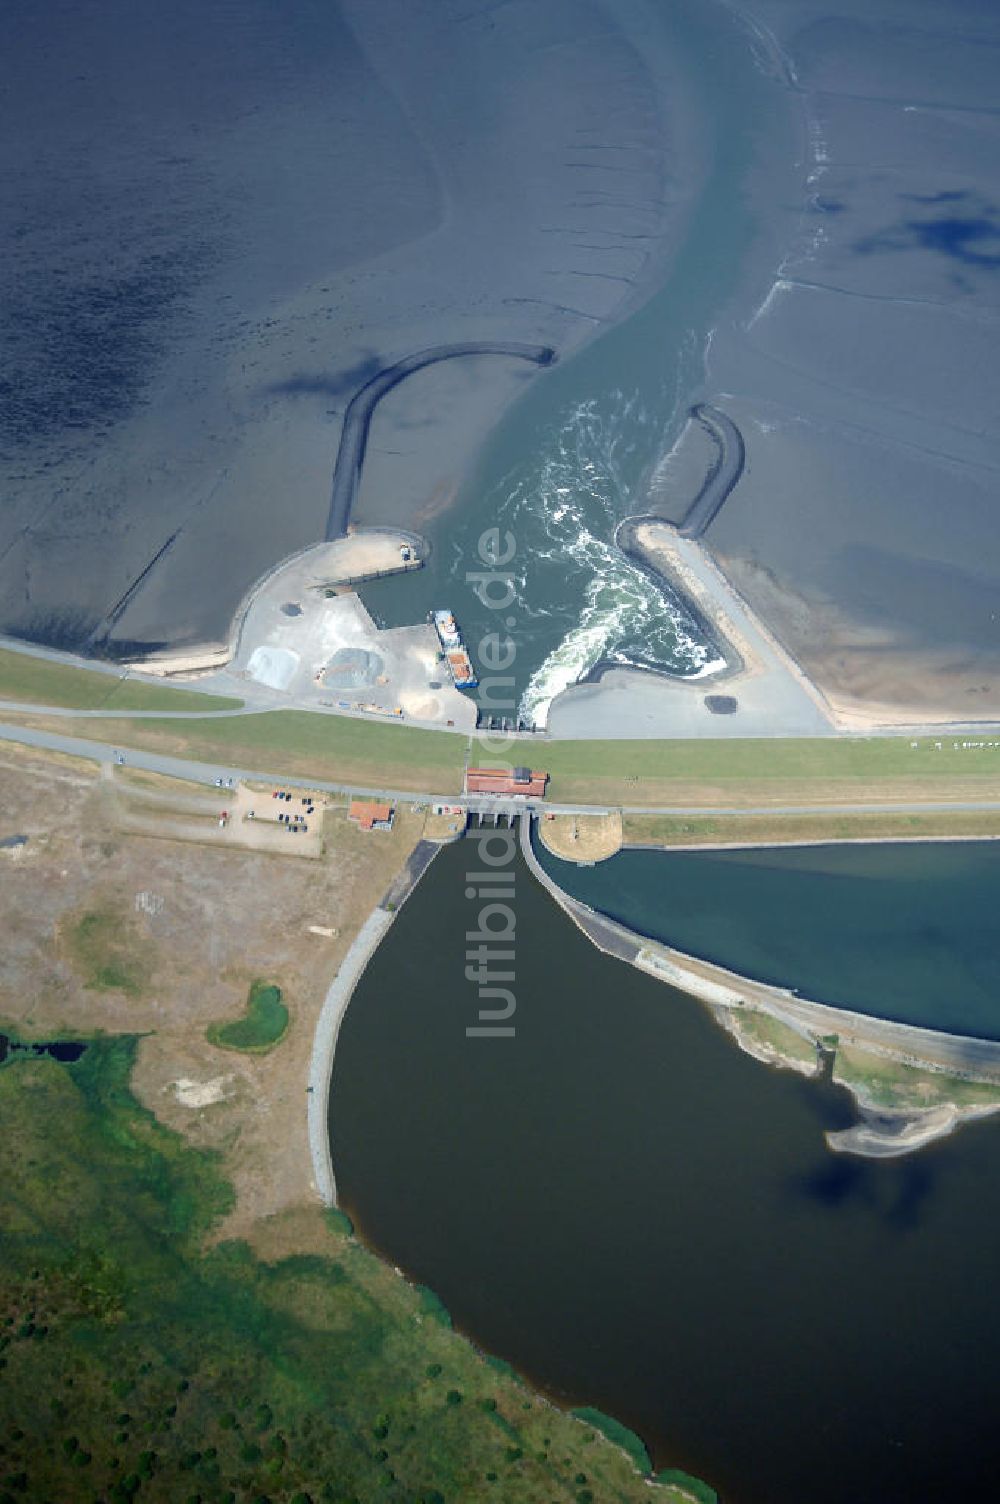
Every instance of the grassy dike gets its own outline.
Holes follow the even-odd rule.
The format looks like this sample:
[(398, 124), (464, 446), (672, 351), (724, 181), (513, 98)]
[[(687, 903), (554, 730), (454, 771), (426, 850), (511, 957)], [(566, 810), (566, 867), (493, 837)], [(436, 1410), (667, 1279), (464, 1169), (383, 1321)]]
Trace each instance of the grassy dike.
[[(798, 805), (1000, 801), (1000, 739), (973, 747), (954, 737), (803, 738), (516, 742), (500, 749), (488, 739), (357, 718), (290, 710), (216, 719), (176, 716), (161, 721), (106, 718), (95, 724), (22, 713), (8, 717), (21, 724), (109, 744), (290, 777), (414, 792), (460, 793), (465, 763), (497, 766), (524, 760), (549, 771), (548, 801), (608, 808), (657, 806), (773, 809), (776, 823), (805, 819), (780, 815), (780, 807)], [(880, 815), (879, 833), (976, 833), (982, 812), (954, 811)], [(708, 827), (696, 816), (647, 817), (657, 822), (645, 839), (728, 839), (737, 816), (711, 816)], [(832, 812), (817, 838), (836, 838), (835, 830), (853, 828), (858, 817)], [(769, 840), (767, 829), (757, 823), (746, 839)], [(638, 840), (637, 814), (625, 840)]]
[(146, 683), (97, 671), (84, 669), (5, 649), (0, 649), (0, 700), (64, 708), (139, 711), (190, 712), (237, 709), (244, 703), (240, 699), (200, 693), (173, 687)]
[(970, 737), (942, 736), (915, 738), (907, 736), (740, 739), (702, 739), (607, 741), (557, 741), (531, 748), (533, 762), (550, 772), (549, 798), (554, 802), (620, 806), (667, 805), (776, 805), (935, 800), (1000, 799), (1000, 739), (979, 747), (962, 746)]
[[(484, 1500), (569, 1501), (648, 1500), (650, 1487), (621, 1446), (609, 1444), (597, 1426), (554, 1409), (455, 1334), (436, 1298), (409, 1285), (356, 1242), (342, 1214), (327, 1215), (328, 1252), (264, 1262), (240, 1242), (209, 1244), (209, 1235), (233, 1199), (214, 1155), (192, 1149), (139, 1105), (128, 1086), (137, 1041), (122, 1036), (97, 1038), (75, 1065), (18, 1053), (0, 1066), (0, 1271), (0, 1501), (183, 1501), (218, 1504), (224, 1501), (396, 1501), (455, 1504)], [(708, 1496), (666, 1483), (653, 1494), (668, 1504)]]
[(25, 715), (15, 717), (19, 723), (125, 748), (138, 748), (173, 756), (283, 776), (393, 790), (459, 793), (462, 788), (467, 740), (462, 735), (304, 711), (276, 711), (228, 718), (203, 720), (173, 717), (163, 722), (109, 718), (93, 723)]
[(1000, 838), (1000, 812), (951, 810), (904, 813), (875, 812), (851, 814), (834, 813), (801, 815), (751, 814), (678, 815), (670, 816), (631, 814), (623, 818), (623, 845), (690, 847), (721, 845), (801, 844), (846, 841), (886, 841)]

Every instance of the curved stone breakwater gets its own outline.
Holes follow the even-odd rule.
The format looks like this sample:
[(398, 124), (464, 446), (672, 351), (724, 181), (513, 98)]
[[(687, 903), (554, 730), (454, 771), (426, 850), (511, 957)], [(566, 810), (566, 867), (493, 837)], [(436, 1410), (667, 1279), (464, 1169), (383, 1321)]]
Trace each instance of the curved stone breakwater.
[[(823, 1041), (833, 1036), (907, 1067), (1000, 1086), (1000, 1041), (961, 1036), (878, 1018), (802, 998), (788, 990), (747, 978), (638, 934), (563, 891), (539, 863), (533, 848), (530, 812), (521, 815), (520, 842), (526, 865), (539, 882), (597, 948), (704, 1002), (745, 1052), (769, 1064), (790, 1067), (810, 1076), (821, 1074)], [(909, 1153), (949, 1133), (965, 1121), (1000, 1111), (1000, 1093), (996, 1103), (961, 1105), (949, 1102), (925, 1109), (903, 1111), (880, 1108), (858, 1081), (835, 1078), (856, 1098), (861, 1120), (853, 1128), (825, 1135), (831, 1150), (882, 1159)], [(815, 1049), (815, 1056), (803, 1062), (769, 1046), (762, 1047), (739, 1026), (742, 1018), (755, 1012), (767, 1014)]]
[[(698, 421), (716, 444), (716, 458), (709, 468), (697, 493), (680, 519), (675, 525), (677, 534), (682, 538), (701, 539), (737, 484), (744, 470), (746, 455), (744, 439), (738, 427), (728, 415), (705, 402), (691, 407), (690, 417)], [(637, 528), (648, 523), (663, 524), (668, 520), (657, 511), (631, 514), (620, 524), (616, 540), (625, 552), (629, 552), (627, 544)]]
[[(651, 578), (662, 593), (665, 588), (669, 596), (676, 600), (691, 623), (700, 640), (705, 643), (711, 656), (719, 665), (715, 677), (738, 673), (747, 665), (731, 637), (723, 630), (720, 621), (712, 617), (690, 586), (690, 580), (675, 567), (665, 570), (652, 558), (648, 544), (642, 538), (643, 530), (654, 524), (661, 539), (680, 536), (679, 531), (663, 519), (650, 514), (625, 518), (617, 526), (614, 537), (615, 544), (634, 566)], [(621, 666), (609, 661), (601, 661), (579, 682), (598, 681), (609, 669)], [(658, 673), (666, 673), (660, 666), (651, 663), (644, 666)]]
[(682, 537), (701, 538), (720, 510), (742, 475), (745, 464), (745, 444), (741, 433), (736, 424), (722, 411), (707, 404), (698, 404), (691, 409), (691, 413), (716, 442), (718, 449), (717, 459), (708, 472), (699, 491), (678, 526), (678, 531)]
[(553, 347), (514, 342), (472, 341), (439, 346), (417, 352), (382, 370), (355, 393), (345, 412), (340, 442), (334, 468), (325, 540), (334, 541), (346, 534), (359, 486), (370, 426), (377, 404), (395, 387), (409, 376), (432, 364), (461, 357), (483, 355), (505, 356), (527, 360), (540, 366), (550, 365), (558, 358)]
[[(717, 455), (696, 495), (675, 527), (676, 536), (700, 541), (741, 477), (745, 464), (745, 444), (738, 426), (722, 411), (702, 402), (691, 407), (691, 417), (698, 421), (716, 443)], [(744, 667), (735, 647), (678, 578), (671, 576), (670, 585), (701, 635), (717, 656), (724, 658), (730, 673)], [(638, 541), (639, 530), (652, 523), (660, 529), (670, 526), (660, 514), (648, 512), (634, 514), (622, 520), (615, 532), (615, 542), (629, 560), (661, 580), (661, 574), (651, 567), (647, 550)]]

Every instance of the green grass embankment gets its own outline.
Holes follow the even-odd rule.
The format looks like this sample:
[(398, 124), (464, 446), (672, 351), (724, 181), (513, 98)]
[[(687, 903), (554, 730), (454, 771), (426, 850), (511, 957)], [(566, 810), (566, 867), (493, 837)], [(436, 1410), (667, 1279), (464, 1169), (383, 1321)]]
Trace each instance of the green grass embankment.
[(1000, 837), (1000, 812), (951, 810), (916, 813), (821, 813), (813, 815), (784, 815), (768, 812), (760, 814), (671, 815), (630, 814), (623, 817), (623, 841), (625, 845), (701, 846), (717, 844), (788, 844), (843, 841), (926, 840), (945, 837), (968, 839)]
[(77, 1064), (61, 1065), (48, 1057), (11, 1056), (0, 1068), (0, 1491), (29, 1504), (81, 1498), (123, 1504), (152, 1500), (257, 1500), (464, 1504), (515, 1498), (523, 1504), (682, 1501), (687, 1491), (654, 1489), (618, 1448), (595, 1445), (595, 1433), (491, 1366), (429, 1309), (428, 1300), (355, 1242), (345, 1218), (327, 1220), (329, 1252), (262, 1262), (243, 1243), (208, 1244), (208, 1236), (233, 1201), (215, 1156), (193, 1149), (138, 1104), (129, 1087), (136, 1040), (95, 1039)]
[(243, 700), (141, 682), (123, 677), (63, 664), (6, 649), (0, 649), (0, 700), (72, 709), (185, 712), (240, 709)]
[(249, 993), (246, 1013), (242, 1018), (219, 1025), (211, 1025), (205, 1032), (209, 1042), (219, 1047), (252, 1053), (265, 1053), (279, 1043), (287, 1031), (289, 1018), (288, 1011), (281, 999), (281, 990), (276, 986), (259, 981), (253, 984)]
[[(532, 762), (550, 771), (549, 798), (552, 802), (618, 805), (783, 805), (837, 803), (918, 802), (925, 800), (1000, 799), (1000, 738), (976, 738), (891, 736), (863, 738), (755, 739), (690, 739), (667, 741), (557, 741), (532, 748)], [(473, 759), (489, 755), (484, 745), (474, 744)], [(980, 747), (962, 746), (973, 739), (988, 743)]]
[(737, 1033), (746, 1037), (765, 1050), (772, 1050), (777, 1055), (792, 1062), (800, 1062), (814, 1067), (817, 1063), (817, 1051), (815, 1045), (806, 1037), (781, 1020), (758, 1008), (747, 1007), (732, 1010), (731, 1021)]
[[(525, 758), (550, 772), (549, 802), (608, 808), (654, 806), (775, 808), (774, 819), (784, 821), (779, 806), (1000, 802), (1000, 739), (964, 746), (962, 740), (900, 737), (833, 738), (601, 741), (517, 743), (502, 756), (483, 738), (472, 738), (469, 757), (471, 764), (500, 765)], [(287, 777), (380, 789), (449, 794), (461, 793), (467, 740), (460, 734), (291, 709), (212, 720), (174, 716), (161, 722), (112, 718), (72, 724), (71, 734), (80, 738)], [(729, 815), (722, 825), (704, 826), (700, 816), (671, 817), (663, 827), (666, 837), (732, 839)], [(68, 733), (65, 720), (22, 712), (10, 719), (51, 732)], [(936, 830), (950, 834), (955, 820), (972, 826), (976, 813), (940, 814)], [(933, 812), (916, 811), (908, 829), (932, 833)], [(887, 835), (902, 828), (893, 814), (885, 816)], [(835, 830), (819, 830), (815, 838), (839, 838)], [(746, 839), (769, 839), (759, 826)], [(854, 818), (830, 812), (831, 822)]]
[(70, 727), (51, 718), (19, 716), (21, 723), (125, 748), (139, 748), (161, 754), (287, 777), (379, 789), (456, 794), (462, 790), (466, 740), (461, 735), (303, 711), (279, 711), (212, 720), (176, 718), (161, 722), (106, 718), (97, 723), (74, 722)]

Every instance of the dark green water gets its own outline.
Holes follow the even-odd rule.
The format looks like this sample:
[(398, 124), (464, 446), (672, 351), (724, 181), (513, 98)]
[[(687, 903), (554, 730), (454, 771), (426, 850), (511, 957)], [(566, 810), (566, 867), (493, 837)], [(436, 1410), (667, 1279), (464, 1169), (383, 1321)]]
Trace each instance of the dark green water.
[(740, 1053), (696, 1002), (595, 951), (517, 863), (516, 1033), (513, 1039), (466, 1039), (477, 1012), (476, 988), (464, 980), (464, 933), (475, 927), (478, 905), (463, 896), (476, 855), (468, 842), (444, 850), (405, 907), (362, 980), (342, 1026), (333, 1081), (331, 1117), (334, 1167), (343, 1202), (370, 1243), (439, 1293), (464, 1331), (566, 1400), (596, 1403), (640, 1432), (660, 1465), (679, 1465), (712, 1481), (729, 1504), (916, 1504), (931, 1500), (990, 1497), (1000, 1453), (994, 1411), (1000, 1384), (1000, 1305), (993, 1290), (1000, 1249), (1000, 1133), (986, 1121), (908, 1160), (870, 1162), (830, 1155), (822, 1131), (853, 1119), (841, 1092), (766, 1068)]
[(813, 847), (721, 852), (627, 851), (590, 869), (563, 862), (539, 848), (540, 861), (566, 891), (645, 934), (754, 978), (798, 990), (803, 996), (912, 1024), (995, 1039), (1000, 1036), (1000, 842)]

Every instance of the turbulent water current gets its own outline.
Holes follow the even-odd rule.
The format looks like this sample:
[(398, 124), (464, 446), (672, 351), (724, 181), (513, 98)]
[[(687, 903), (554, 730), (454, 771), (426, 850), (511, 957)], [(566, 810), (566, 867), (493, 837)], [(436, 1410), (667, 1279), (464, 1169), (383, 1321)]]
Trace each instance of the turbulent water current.
[[(497, 500), (498, 520), (519, 542), (516, 609), (522, 619), (550, 616), (566, 620), (559, 641), (530, 676), (519, 706), (520, 717), (542, 725), (553, 697), (601, 664), (654, 664), (690, 678), (716, 667), (712, 652), (681, 605), (671, 599), (652, 575), (630, 562), (613, 541), (617, 523), (631, 508), (624, 466), (639, 435), (650, 425), (637, 400), (615, 393), (613, 403), (590, 400), (578, 404), (555, 431), (532, 468), (504, 479), (505, 498)], [(558, 571), (563, 589), (547, 592), (545, 576)], [(575, 611), (544, 602), (576, 597)]]

